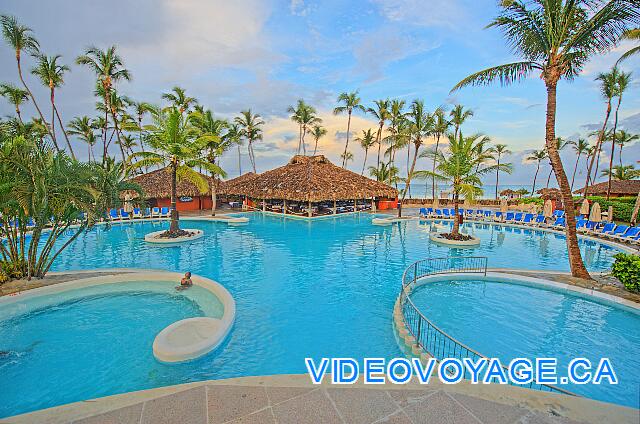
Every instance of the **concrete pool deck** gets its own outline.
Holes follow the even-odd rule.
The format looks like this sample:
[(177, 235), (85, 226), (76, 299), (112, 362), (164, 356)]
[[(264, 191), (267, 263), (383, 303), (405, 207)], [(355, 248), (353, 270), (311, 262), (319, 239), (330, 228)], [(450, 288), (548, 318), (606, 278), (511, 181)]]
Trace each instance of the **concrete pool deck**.
[(435, 381), (424, 387), (414, 382), (404, 385), (365, 385), (360, 382), (350, 386), (312, 385), (307, 375), (278, 375), (199, 382), (135, 392), (71, 404), (4, 419), (0, 423), (24, 424), (29, 423), (54, 424), (68, 423), (79, 424), (160, 424), (285, 423), (330, 423), (461, 424), (563, 424), (615, 422), (621, 424), (636, 424), (640, 418), (640, 410), (580, 398), (499, 385), (478, 386), (465, 383), (448, 386)]

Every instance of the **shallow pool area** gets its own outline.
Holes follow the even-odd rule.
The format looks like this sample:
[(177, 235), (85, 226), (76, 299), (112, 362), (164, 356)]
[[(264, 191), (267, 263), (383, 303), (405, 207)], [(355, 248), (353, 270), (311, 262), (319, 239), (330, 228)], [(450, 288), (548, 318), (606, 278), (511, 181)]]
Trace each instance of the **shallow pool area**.
[[(408, 221), (384, 227), (371, 225), (371, 215), (364, 214), (309, 221), (247, 213), (250, 222), (242, 226), (230, 226), (226, 223), (186, 220), (182, 226), (204, 230), (204, 237), (191, 243), (172, 247), (157, 247), (144, 242), (144, 234), (168, 228), (168, 221), (120, 223), (109, 226), (97, 226), (73, 242), (54, 263), (53, 271), (116, 268), (139, 268), (193, 273), (220, 282), (236, 301), (236, 318), (230, 333), (219, 349), (187, 363), (163, 364), (154, 359), (150, 348), (156, 334), (170, 323), (187, 317), (206, 315), (199, 305), (171, 291), (151, 294), (144, 290), (124, 294), (96, 295), (46, 308), (35, 314), (4, 315), (0, 305), (0, 350), (17, 352), (0, 358), (0, 387), (13, 387), (0, 403), (0, 417), (85, 399), (136, 390), (209, 379), (305, 372), (304, 357), (395, 357), (401, 354), (391, 328), (391, 314), (405, 267), (421, 258), (450, 256), (487, 255), (489, 267), (568, 271), (568, 263), (564, 236), (550, 232), (508, 227), (485, 223), (465, 223), (465, 230), (481, 238), (481, 246), (473, 249), (452, 249), (429, 242), (429, 233), (434, 225), (446, 226), (451, 224)], [(608, 269), (617, 250), (601, 243), (581, 240), (581, 249), (590, 270), (600, 271)], [(97, 336), (88, 337), (90, 327)]]
[[(559, 370), (565, 370), (570, 358), (585, 357), (597, 364), (601, 358), (609, 358), (619, 379), (619, 384), (557, 385), (575, 393), (596, 399), (639, 408), (640, 374), (640, 312), (605, 303), (592, 298), (552, 289), (487, 279), (474, 279), (470, 276), (463, 280), (449, 280), (445, 277), (417, 286), (411, 294), (411, 299), (417, 308), (433, 323), (453, 338), (486, 356), (499, 358), (505, 363), (517, 357), (558, 357)], [(559, 376), (566, 376), (566, 372), (560, 372)]]

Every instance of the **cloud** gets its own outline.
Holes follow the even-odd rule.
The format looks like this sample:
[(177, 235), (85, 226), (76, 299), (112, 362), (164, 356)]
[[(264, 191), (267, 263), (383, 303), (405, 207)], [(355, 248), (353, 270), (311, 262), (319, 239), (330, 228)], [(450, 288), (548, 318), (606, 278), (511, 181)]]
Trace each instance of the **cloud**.
[(372, 0), (379, 8), (380, 14), (390, 21), (399, 22), (405, 22), (420, 26), (433, 27), (446, 27), (453, 28), (458, 27), (461, 21), (467, 19), (467, 13), (457, 0), (430, 0), (427, 4), (422, 0)]

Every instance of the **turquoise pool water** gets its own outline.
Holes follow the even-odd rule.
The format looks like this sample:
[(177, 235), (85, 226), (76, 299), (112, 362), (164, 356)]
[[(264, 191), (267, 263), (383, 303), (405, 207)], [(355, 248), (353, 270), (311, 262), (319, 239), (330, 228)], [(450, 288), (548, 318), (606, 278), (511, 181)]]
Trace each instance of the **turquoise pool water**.
[[(235, 227), (223, 223), (184, 221), (182, 227), (205, 230), (203, 239), (177, 247), (158, 247), (143, 242), (144, 234), (169, 227), (167, 222), (128, 223), (97, 227), (78, 238), (56, 261), (52, 270), (133, 267), (195, 273), (218, 281), (228, 289), (236, 301), (236, 321), (224, 345), (212, 353), (188, 363), (173, 365), (158, 364), (151, 356), (151, 341), (166, 322), (197, 312), (176, 307), (172, 300), (139, 312), (135, 317), (121, 320), (119, 311), (133, 308), (126, 297), (106, 297), (97, 312), (110, 322), (100, 329), (106, 339), (116, 334), (124, 340), (100, 348), (90, 339), (77, 343), (77, 350), (88, 357), (100, 354), (115, 358), (107, 363), (118, 378), (100, 380), (82, 377), (107, 372), (99, 361), (68, 361), (58, 358), (49, 358), (61, 374), (51, 379), (48, 365), (27, 372), (26, 364), (50, 343), (66, 344), (64, 333), (50, 342), (47, 333), (60, 333), (60, 328), (48, 324), (48, 315), (56, 313), (59, 321), (73, 322), (67, 304), (43, 313), (31, 328), (32, 317), (23, 317), (24, 326), (1, 321), (0, 350), (25, 351), (13, 359), (13, 373), (0, 372), (0, 387), (12, 387), (11, 404), (0, 396), (0, 417), (99, 396), (193, 381), (241, 376), (305, 372), (304, 357), (394, 357), (400, 354), (391, 329), (391, 313), (404, 268), (416, 260), (431, 257), (476, 255), (489, 256), (489, 267), (568, 270), (565, 241), (562, 236), (539, 231), (504, 228), (488, 224), (465, 224), (466, 229), (482, 239), (481, 247), (474, 249), (449, 249), (429, 242), (430, 225), (413, 221), (385, 227), (371, 225), (371, 216), (347, 216), (312, 222), (251, 214), (249, 224)], [(607, 270), (616, 250), (598, 243), (582, 242), (581, 247), (590, 270)], [(78, 381), (65, 390), (65, 375), (73, 376)], [(166, 310), (167, 320), (158, 325), (153, 321)], [(146, 373), (126, 372), (132, 365), (142, 370), (154, 369)], [(37, 397), (30, 395), (39, 385), (46, 395)], [(20, 341), (15, 347), (7, 343), (6, 334)]]
[(576, 393), (600, 400), (638, 407), (640, 395), (640, 315), (626, 310), (610, 306), (584, 298), (545, 289), (508, 283), (477, 280), (479, 281), (444, 281), (430, 283), (417, 287), (411, 295), (413, 302), (431, 321), (453, 337), (489, 357), (497, 357), (507, 362), (516, 357), (557, 357), (560, 369), (565, 369), (570, 359), (577, 357), (587, 357), (596, 365), (601, 358), (609, 358), (619, 379), (619, 384), (581, 385), (562, 386)]

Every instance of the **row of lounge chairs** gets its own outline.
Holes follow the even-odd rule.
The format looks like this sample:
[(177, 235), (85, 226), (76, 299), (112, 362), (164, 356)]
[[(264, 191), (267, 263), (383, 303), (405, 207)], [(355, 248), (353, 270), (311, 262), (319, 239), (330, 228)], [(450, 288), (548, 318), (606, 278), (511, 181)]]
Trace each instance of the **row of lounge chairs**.
[(171, 209), (167, 207), (154, 207), (152, 208), (147, 208), (143, 210), (139, 208), (134, 208), (132, 212), (127, 212), (122, 208), (118, 210), (116, 209), (110, 209), (106, 218), (111, 221), (132, 219), (153, 218), (166, 218), (170, 217)]
[[(458, 210), (459, 215), (463, 215), (466, 219), (520, 224), (562, 230), (566, 227), (566, 219), (564, 210), (556, 210), (548, 221), (544, 215), (521, 212), (506, 212), (476, 209), (462, 209)], [(576, 229), (581, 233), (606, 239), (640, 245), (640, 228), (626, 225), (617, 225), (612, 222), (593, 222), (581, 216), (576, 220)], [(419, 212), (420, 216), (426, 218), (454, 218), (456, 209), (421, 208)]]

